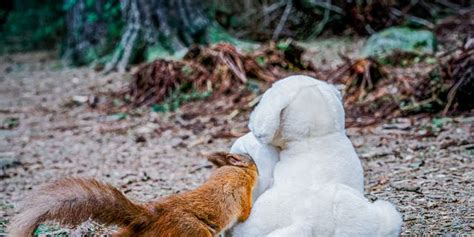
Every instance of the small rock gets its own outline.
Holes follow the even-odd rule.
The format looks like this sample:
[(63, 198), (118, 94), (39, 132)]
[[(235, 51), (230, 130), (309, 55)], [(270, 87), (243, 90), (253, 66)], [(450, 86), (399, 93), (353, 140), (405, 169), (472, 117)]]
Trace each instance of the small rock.
[(147, 140), (144, 136), (140, 135), (135, 138), (135, 142), (140, 143), (145, 143)]
[(19, 126), (19, 120), (20, 119), (11, 117), (3, 120), (0, 124), (0, 129), (13, 129)]
[(430, 208), (434, 208), (438, 206), (438, 203), (434, 202), (428, 202), (427, 207)]
[(391, 154), (391, 152), (387, 151), (379, 150), (381, 151), (371, 151), (361, 154), (361, 158), (369, 159), (370, 158), (374, 158), (383, 157)]
[(410, 221), (418, 219), (413, 215), (405, 215), (404, 217), (404, 221)]
[(396, 190), (403, 191), (412, 192), (421, 193), (421, 189), (420, 187), (413, 184), (406, 183), (408, 184), (396, 184), (392, 185)]
[(15, 158), (8, 158), (0, 157), (0, 169), (4, 170), (8, 168), (14, 167), (14, 166), (22, 164)]
[(170, 143), (172, 147), (176, 147), (180, 146), (183, 142), (183, 140), (181, 138), (177, 137), (176, 138), (172, 138), (170, 141)]
[(389, 179), (385, 176), (383, 176), (379, 178), (378, 183), (378, 184), (383, 185), (389, 182)]
[(420, 160), (422, 161), (414, 162), (408, 165), (411, 169), (412, 168), (417, 169), (421, 167), (425, 164), (424, 160)]
[(159, 129), (159, 125), (154, 123), (148, 123), (144, 125), (138, 128), (137, 128), (136, 132), (139, 134), (148, 134), (153, 133), (158, 127)]
[(86, 96), (76, 95), (72, 97), (72, 100), (77, 103), (82, 104), (88, 102), (89, 99), (88, 96)]
[(99, 119), (99, 121), (105, 122), (109, 122), (121, 120), (127, 118), (128, 115), (124, 113), (116, 113), (118, 114), (114, 114), (105, 116), (101, 116)]
[(388, 130), (398, 130), (407, 131), (411, 129), (411, 124), (407, 123), (401, 123), (397, 124), (383, 124), (382, 127), (383, 129)]

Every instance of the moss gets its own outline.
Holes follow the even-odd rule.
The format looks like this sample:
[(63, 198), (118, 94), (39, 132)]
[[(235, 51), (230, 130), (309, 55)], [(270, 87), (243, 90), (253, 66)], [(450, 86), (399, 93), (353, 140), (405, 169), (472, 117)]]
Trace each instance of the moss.
[(216, 43), (222, 42), (226, 42), (230, 43), (234, 45), (238, 48), (242, 50), (247, 51), (253, 50), (258, 47), (258, 44), (253, 42), (241, 40), (236, 38), (228, 33), (221, 27), (215, 24), (208, 27), (207, 32), (206, 42), (205, 43), (215, 44)]
[(53, 235), (54, 232), (54, 236), (59, 236), (57, 237), (64, 236), (68, 236), (68, 232), (66, 231), (62, 231), (59, 227), (50, 225), (40, 224), (34, 233), (34, 236), (40, 236), (47, 235), (45, 236)]
[(168, 49), (164, 47), (160, 44), (155, 44), (147, 47), (146, 48), (144, 53), (144, 57), (146, 62), (150, 62), (157, 59), (178, 60), (182, 59), (187, 51), (187, 49), (177, 50), (179, 51), (173, 51)]
[(365, 44), (362, 54), (365, 57), (374, 57), (378, 59), (382, 59), (396, 52), (419, 54), (433, 54), (436, 50), (436, 38), (432, 32), (425, 30), (419, 30), (403, 27), (392, 27), (372, 35)]

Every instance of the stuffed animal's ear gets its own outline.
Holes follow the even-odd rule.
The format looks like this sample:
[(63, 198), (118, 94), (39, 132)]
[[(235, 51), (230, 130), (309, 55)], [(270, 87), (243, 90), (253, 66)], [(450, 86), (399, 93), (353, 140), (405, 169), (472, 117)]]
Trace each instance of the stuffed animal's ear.
[(282, 112), (289, 104), (293, 96), (289, 94), (284, 94), (281, 90), (277, 90), (274, 88), (269, 88), (263, 95), (258, 105), (251, 114), (249, 124), (249, 128), (255, 136), (261, 142), (267, 144), (271, 143), (277, 131), (280, 126), (281, 121), (280, 121)]
[(295, 75), (280, 80), (274, 83), (271, 88), (264, 93), (259, 103), (251, 115), (249, 125), (250, 129), (259, 141), (266, 144), (270, 144), (273, 140), (280, 126), (281, 121), (280, 121), (282, 112), (291, 102), (301, 89), (310, 86), (315, 85), (322, 82), (310, 77), (302, 75)]

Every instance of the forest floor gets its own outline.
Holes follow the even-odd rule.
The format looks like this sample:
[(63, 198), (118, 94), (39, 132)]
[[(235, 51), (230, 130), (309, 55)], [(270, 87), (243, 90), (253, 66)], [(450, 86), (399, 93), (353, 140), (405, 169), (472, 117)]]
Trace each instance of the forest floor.
[[(194, 188), (203, 182), (213, 169), (203, 155), (210, 152), (228, 150), (236, 137), (246, 132), (249, 111), (230, 111), (225, 109), (229, 99), (190, 102), (177, 111), (165, 114), (151, 112), (146, 107), (127, 114), (106, 114), (100, 110), (91, 108), (81, 101), (88, 96), (116, 90), (126, 84), (126, 75), (113, 74), (104, 76), (88, 68), (67, 68), (49, 52), (39, 52), (0, 56), (0, 235), (5, 235), (5, 226), (15, 212), (14, 207), (33, 189), (43, 183), (67, 176), (93, 177), (116, 186), (134, 200), (145, 201)], [(361, 158), (365, 173), (366, 196), (371, 200), (384, 199), (394, 203), (403, 214), (404, 221), (402, 234), (474, 234), (474, 228), (474, 117), (464, 116), (444, 118), (431, 118), (424, 115), (393, 119), (373, 126), (361, 128), (349, 128), (347, 132)], [(86, 223), (74, 233), (100, 233), (103, 227)], [(44, 229), (40, 233), (65, 233), (64, 230)], [(323, 45), (323, 49), (330, 55), (330, 48)]]

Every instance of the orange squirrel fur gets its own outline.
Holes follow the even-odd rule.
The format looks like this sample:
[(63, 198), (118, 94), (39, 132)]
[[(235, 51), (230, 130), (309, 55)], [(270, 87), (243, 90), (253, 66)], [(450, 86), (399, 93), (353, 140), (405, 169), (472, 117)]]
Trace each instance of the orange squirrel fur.
[(254, 161), (249, 156), (219, 152), (209, 156), (208, 159), (219, 167), (205, 183), (194, 190), (173, 195), (145, 204), (137, 204), (131, 201), (118, 190), (110, 185), (99, 182), (93, 179), (70, 178), (61, 180), (45, 185), (26, 199), (23, 207), (18, 215), (14, 217), (9, 227), (10, 236), (23, 237), (32, 236), (34, 231), (41, 222), (48, 221), (56, 221), (61, 224), (76, 226), (90, 218), (99, 223), (109, 225), (117, 225), (122, 228), (113, 236), (161, 236), (165, 237), (186, 236), (215, 236), (229, 228), (237, 221), (241, 222), (246, 220), (249, 216), (252, 204), (252, 191), (256, 183), (258, 174)]

